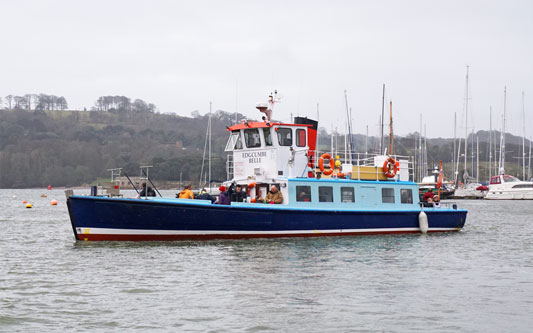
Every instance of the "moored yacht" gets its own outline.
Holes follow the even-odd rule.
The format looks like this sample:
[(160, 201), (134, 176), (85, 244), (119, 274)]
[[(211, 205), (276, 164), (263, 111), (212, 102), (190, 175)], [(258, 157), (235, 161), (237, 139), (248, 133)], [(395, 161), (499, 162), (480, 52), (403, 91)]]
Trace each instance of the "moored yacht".
[(522, 181), (515, 177), (514, 176), (502, 174), (502, 175), (493, 176), (490, 181), (488, 191), (484, 199), (503, 200), (533, 200), (533, 182), (529, 181)]

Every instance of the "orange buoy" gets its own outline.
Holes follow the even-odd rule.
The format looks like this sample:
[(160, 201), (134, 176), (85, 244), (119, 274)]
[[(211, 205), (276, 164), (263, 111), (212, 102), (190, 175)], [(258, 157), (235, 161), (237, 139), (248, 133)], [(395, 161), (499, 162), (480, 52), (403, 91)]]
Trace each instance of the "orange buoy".
[(25, 200), (23, 200), (23, 204), (26, 204), (28, 202)]
[(42, 194), (42, 195), (40, 196), (44, 198), (48, 196), (46, 194)]
[(32, 208), (32, 204), (31, 203), (27, 203), (25, 207), (28, 208)]
[(58, 201), (54, 199), (54, 200), (51, 201), (51, 205), (54, 206), (58, 204)]

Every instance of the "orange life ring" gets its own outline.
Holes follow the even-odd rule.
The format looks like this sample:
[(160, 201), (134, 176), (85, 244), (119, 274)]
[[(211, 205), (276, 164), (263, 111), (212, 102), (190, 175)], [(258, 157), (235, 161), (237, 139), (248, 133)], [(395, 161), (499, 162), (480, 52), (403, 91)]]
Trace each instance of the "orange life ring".
[(399, 170), (399, 162), (394, 159), (395, 158), (390, 157), (385, 160), (385, 161), (382, 168), (384, 173), (386, 177), (391, 178), (395, 177), (396, 175)]
[[(319, 159), (319, 168), (321, 172), (325, 175), (330, 175), (332, 174), (335, 167), (334, 166), (334, 161), (331, 156), (330, 154), (326, 153), (324, 154), (322, 154)], [(329, 159), (329, 162), (330, 168), (325, 170), (324, 165), (324, 159)]]
[(257, 185), (255, 184), (257, 183), (253, 182), (247, 185), (247, 195), (250, 196), (250, 193), (251, 189), (255, 187)]

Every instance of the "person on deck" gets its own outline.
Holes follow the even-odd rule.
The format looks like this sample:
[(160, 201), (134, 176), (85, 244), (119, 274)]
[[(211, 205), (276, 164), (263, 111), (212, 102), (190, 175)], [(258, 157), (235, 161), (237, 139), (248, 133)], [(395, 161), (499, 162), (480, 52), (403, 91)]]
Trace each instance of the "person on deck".
[(225, 186), (220, 186), (219, 190), (220, 192), (220, 193), (216, 202), (216, 204), (225, 205), (229, 205), (231, 204), (230, 197), (227, 191)]
[(201, 193), (194, 199), (204, 200), (208, 200), (212, 202), (210, 203), (214, 203), (216, 200), (215, 198), (208, 193), (207, 192), (204, 187), (204, 189), (201, 190)]
[(423, 201), (429, 202), (433, 202), (434, 200), (434, 193), (433, 193), (431, 188), (430, 187), (426, 193), (425, 193), (423, 197)]
[(137, 197), (138, 198), (145, 196), (154, 197), (156, 196), (156, 194), (154, 190), (151, 187), (147, 187), (146, 181), (141, 184), (141, 190)]
[(278, 189), (276, 185), (272, 185), (270, 192), (267, 195), (265, 199), (265, 202), (271, 204), (280, 204), (283, 202), (283, 198), (282, 194)]
[(194, 199), (194, 195), (191, 189), (192, 187), (192, 185), (190, 184), (186, 186), (185, 186), (184, 190), (183, 190), (179, 193), (178, 198), (183, 199)]
[(228, 191), (229, 194), (232, 202), (242, 202), (246, 199), (247, 195), (247, 193), (242, 189), (242, 185), (239, 184), (235, 185), (235, 189), (233, 189), (234, 185), (233, 183), (229, 188)]

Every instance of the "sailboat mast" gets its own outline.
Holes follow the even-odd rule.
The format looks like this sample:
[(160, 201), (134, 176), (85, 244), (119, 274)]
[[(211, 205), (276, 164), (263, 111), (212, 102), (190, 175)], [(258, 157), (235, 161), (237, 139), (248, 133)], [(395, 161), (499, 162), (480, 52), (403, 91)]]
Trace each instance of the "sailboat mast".
[[(469, 100), (468, 94), (469, 74), (469, 66), (467, 66), (466, 83), (466, 88), (465, 97), (466, 95), (465, 102), (465, 146), (464, 167), (464, 171), (463, 176), (465, 176), (467, 172), (467, 155), (468, 141), (467, 143), (468, 137), (468, 98)], [(466, 183), (466, 178), (462, 180)]]
[(524, 180), (526, 179), (525, 170), (525, 126), (526, 126), (524, 102), (524, 91), (522, 91), (522, 105), (523, 123), (523, 127), (522, 146), (522, 180)]
[(210, 101), (209, 117), (208, 122), (209, 120), (208, 128), (209, 126), (209, 144), (208, 163), (208, 182), (209, 192), (211, 192), (211, 155), (212, 149), (211, 151), (212, 133), (212, 102)]
[(385, 88), (385, 84), (383, 84), (382, 102), (382, 106), (381, 125), (381, 133), (380, 150), (380, 154), (383, 155), (384, 139), (384, 106)]
[(392, 110), (392, 101), (390, 101), (390, 126), (389, 143), (389, 155), (392, 155), (393, 153), (393, 127)]
[(503, 110), (502, 129), (501, 137), (500, 154), (500, 161), (499, 170), (500, 174), (504, 174), (505, 170), (505, 135), (506, 115), (506, 86), (504, 89), (504, 106)]
[(488, 178), (490, 182), (490, 180), (492, 177), (492, 106), (490, 107), (489, 116), (489, 142), (488, 146), (489, 162), (488, 168), (489, 176)]
[(476, 182), (479, 182), (480, 177), (479, 176), (479, 136), (476, 135)]
[(456, 159), (456, 139), (457, 121), (456, 112), (454, 112), (454, 138), (453, 145), (452, 164), (452, 174), (455, 169)]

